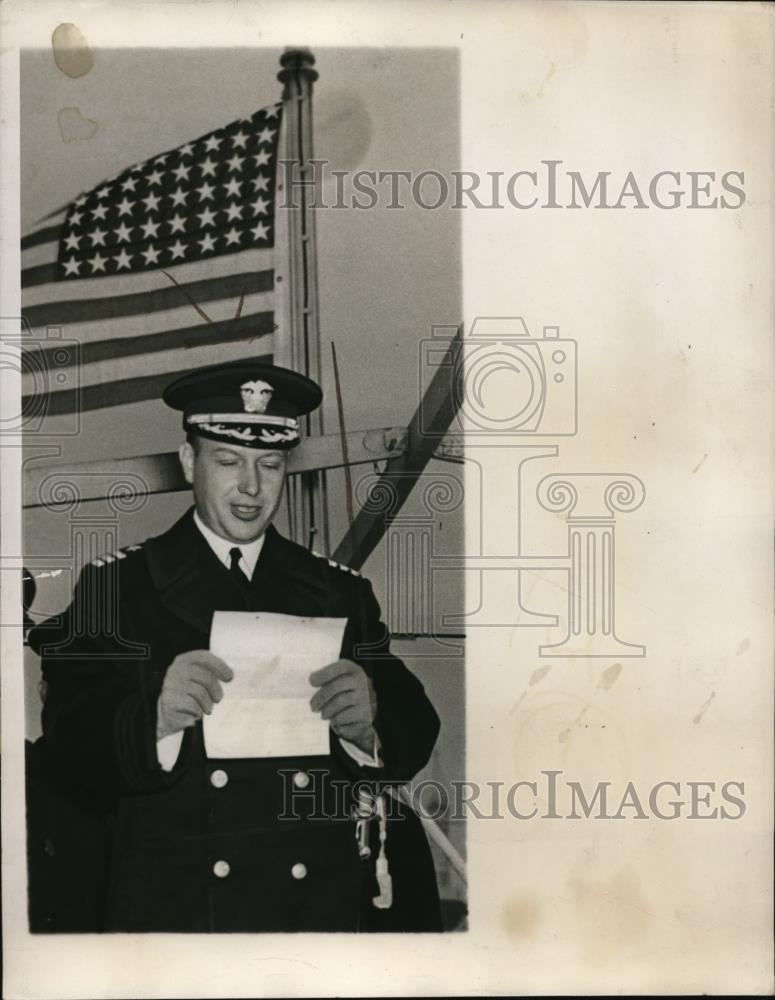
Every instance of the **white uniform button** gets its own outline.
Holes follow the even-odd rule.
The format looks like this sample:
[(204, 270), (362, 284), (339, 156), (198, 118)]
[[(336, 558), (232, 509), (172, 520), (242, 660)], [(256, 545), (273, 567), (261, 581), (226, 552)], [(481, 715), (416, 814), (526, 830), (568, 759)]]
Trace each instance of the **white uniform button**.
[(213, 869), (214, 874), (219, 878), (224, 878), (228, 876), (230, 872), (230, 866), (228, 862), (224, 860), (219, 860), (214, 864)]
[(291, 869), (291, 873), (294, 879), (300, 880), (306, 877), (307, 873), (307, 868), (302, 862), (298, 862), (293, 865)]
[(297, 771), (293, 777), (293, 782), (294, 786), (300, 789), (306, 788), (310, 782), (310, 777), (305, 771)]
[(211, 784), (217, 789), (223, 788), (228, 783), (229, 779), (228, 775), (224, 770), (218, 769), (213, 771), (210, 777)]

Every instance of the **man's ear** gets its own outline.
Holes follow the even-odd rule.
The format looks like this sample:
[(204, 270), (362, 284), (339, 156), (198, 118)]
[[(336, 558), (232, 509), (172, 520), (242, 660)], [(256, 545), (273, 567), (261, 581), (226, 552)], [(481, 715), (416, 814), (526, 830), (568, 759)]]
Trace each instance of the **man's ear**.
[(178, 453), (183, 473), (186, 480), (189, 484), (193, 484), (193, 474), (195, 458), (193, 446), (188, 442), (184, 442), (180, 447)]

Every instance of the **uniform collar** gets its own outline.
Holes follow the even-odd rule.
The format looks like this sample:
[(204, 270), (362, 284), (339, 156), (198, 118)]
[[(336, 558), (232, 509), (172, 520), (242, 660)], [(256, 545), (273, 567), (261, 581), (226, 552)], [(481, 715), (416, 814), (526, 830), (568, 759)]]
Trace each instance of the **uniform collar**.
[[(199, 631), (209, 633), (213, 611), (218, 610), (244, 610), (245, 592), (228, 572), (221, 573), (218, 558), (194, 523), (192, 506), (168, 531), (146, 542), (143, 551), (152, 583), (163, 606), (171, 613)], [(263, 548), (250, 584), (250, 593), (265, 592), (267, 607), (288, 612), (298, 604), (299, 610), (313, 608), (317, 614), (328, 615), (332, 592), (326, 560), (317, 558), (298, 545), (283, 538), (271, 524), (266, 529)], [(283, 595), (289, 595), (285, 606)]]
[(231, 564), (230, 552), (235, 546), (240, 548), (242, 555), (240, 561), (240, 567), (249, 579), (253, 577), (254, 570), (265, 541), (265, 533), (252, 542), (237, 544), (218, 535), (204, 523), (195, 509), (193, 516), (193, 521), (219, 560), (226, 568), (230, 568)]
[[(244, 591), (231, 574), (219, 570), (220, 561), (200, 530), (195, 526), (193, 506), (164, 534), (148, 540), (143, 547), (144, 554), (153, 585), (158, 592), (161, 603), (168, 611), (205, 634), (209, 634), (213, 610), (244, 610), (245, 599)], [(274, 552), (279, 536), (270, 524), (266, 530), (262, 556), (251, 583), (251, 587), (259, 586), (263, 576), (272, 577), (277, 570), (269, 568), (277, 562)]]

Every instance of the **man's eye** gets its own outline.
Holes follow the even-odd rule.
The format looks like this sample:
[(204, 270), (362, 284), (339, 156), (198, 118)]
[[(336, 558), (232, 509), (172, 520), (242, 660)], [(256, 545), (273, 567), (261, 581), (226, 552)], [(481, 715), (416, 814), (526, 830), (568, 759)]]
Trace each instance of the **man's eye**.
[(224, 459), (220, 459), (219, 464), (223, 466), (233, 466), (237, 464), (235, 461), (231, 460)]

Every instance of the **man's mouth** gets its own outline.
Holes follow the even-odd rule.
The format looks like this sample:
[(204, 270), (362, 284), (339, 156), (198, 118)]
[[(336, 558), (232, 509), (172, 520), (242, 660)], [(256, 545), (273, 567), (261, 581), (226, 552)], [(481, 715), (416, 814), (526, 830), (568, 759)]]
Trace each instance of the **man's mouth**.
[(260, 505), (238, 504), (231, 504), (231, 508), (232, 512), (238, 519), (248, 521), (256, 519), (260, 514), (262, 509)]

